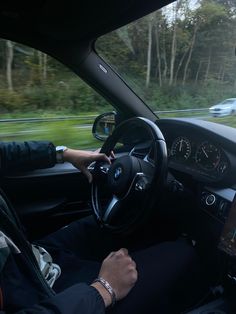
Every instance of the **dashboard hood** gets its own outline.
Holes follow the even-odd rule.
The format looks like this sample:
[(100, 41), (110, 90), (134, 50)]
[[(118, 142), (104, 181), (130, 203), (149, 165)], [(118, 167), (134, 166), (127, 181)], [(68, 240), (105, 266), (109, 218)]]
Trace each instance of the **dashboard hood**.
[(212, 122), (193, 118), (171, 118), (167, 119), (161, 119), (157, 121), (157, 125), (161, 128), (162, 125), (164, 125), (168, 122), (169, 126), (171, 123), (176, 124), (188, 124), (192, 126), (196, 126), (197, 128), (201, 128), (209, 131), (213, 134), (220, 134), (222, 138), (224, 138), (226, 142), (230, 142), (236, 144), (236, 129), (228, 126), (217, 123)]

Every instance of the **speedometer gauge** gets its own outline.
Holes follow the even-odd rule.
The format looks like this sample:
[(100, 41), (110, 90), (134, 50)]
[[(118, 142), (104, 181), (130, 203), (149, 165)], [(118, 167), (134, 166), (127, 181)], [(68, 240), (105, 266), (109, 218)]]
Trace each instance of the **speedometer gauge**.
[(182, 161), (186, 160), (190, 157), (191, 153), (191, 145), (189, 140), (185, 137), (179, 137), (175, 139), (171, 147), (171, 156), (178, 160), (182, 160)]
[(202, 168), (206, 170), (214, 170), (218, 165), (220, 161), (221, 155), (219, 148), (218, 148), (214, 145), (206, 141), (206, 142), (201, 143), (197, 149), (195, 157), (196, 163)]

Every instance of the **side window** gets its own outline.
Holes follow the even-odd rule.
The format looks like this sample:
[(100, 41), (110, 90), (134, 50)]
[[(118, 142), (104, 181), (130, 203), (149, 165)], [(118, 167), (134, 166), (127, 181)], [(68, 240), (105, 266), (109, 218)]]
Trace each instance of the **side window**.
[(93, 122), (97, 115), (103, 112), (112, 110), (111, 106), (76, 75), (57, 61), (49, 56), (39, 51), (8, 40), (0, 40), (0, 141), (50, 140), (57, 145), (65, 145), (74, 148), (87, 149), (85, 148), (93, 149), (101, 146), (101, 142), (93, 138), (91, 130)]

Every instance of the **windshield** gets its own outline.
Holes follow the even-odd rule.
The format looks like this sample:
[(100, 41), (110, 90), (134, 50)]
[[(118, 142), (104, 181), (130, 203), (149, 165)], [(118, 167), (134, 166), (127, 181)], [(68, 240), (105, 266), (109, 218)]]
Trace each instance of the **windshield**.
[(180, 117), (187, 116), (205, 119), (235, 127), (236, 123), (233, 110), (226, 112), (222, 115), (218, 112), (212, 112), (209, 108), (225, 100), (236, 96), (236, 58), (235, 54), (236, 34), (236, 12), (235, 1), (207, 1), (179, 0), (147, 16), (106, 35), (98, 39), (96, 43), (96, 50), (124, 79), (139, 96), (154, 110), (159, 117)]
[(235, 98), (235, 100), (229, 99), (228, 99), (224, 101), (220, 104), (233, 104), (236, 100)]

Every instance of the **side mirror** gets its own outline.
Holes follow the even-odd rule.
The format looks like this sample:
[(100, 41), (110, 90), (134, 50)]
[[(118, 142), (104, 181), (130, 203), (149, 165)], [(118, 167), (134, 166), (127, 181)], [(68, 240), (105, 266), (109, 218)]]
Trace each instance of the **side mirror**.
[(95, 138), (101, 141), (105, 141), (112, 133), (115, 128), (116, 124), (116, 112), (108, 112), (103, 114), (102, 114), (97, 117), (94, 122), (92, 130), (92, 133)]

